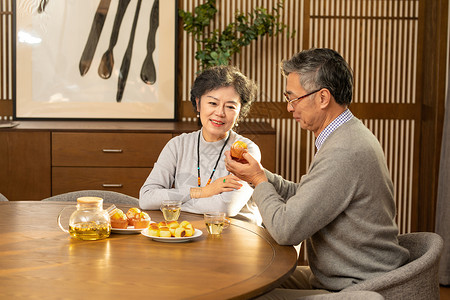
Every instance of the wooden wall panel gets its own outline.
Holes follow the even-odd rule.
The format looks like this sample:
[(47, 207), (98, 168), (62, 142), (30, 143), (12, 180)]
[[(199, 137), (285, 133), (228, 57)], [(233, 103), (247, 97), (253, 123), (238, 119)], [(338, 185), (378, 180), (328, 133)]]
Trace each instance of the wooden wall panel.
[(12, 5), (11, 0), (0, 0), (0, 120), (8, 120), (12, 119), (12, 86), (13, 88), (12, 79), (12, 38)]
[[(378, 138), (384, 149), (395, 187), (395, 200), (399, 211), (397, 219), (402, 232), (410, 232), (417, 223), (418, 179), (418, 158), (417, 151), (420, 140), (420, 127), (415, 125), (421, 121), (421, 102), (417, 98), (416, 92), (418, 63), (419, 0), (341, 0), (303, 1), (285, 0), (282, 21), (297, 31), (294, 37), (289, 39), (282, 35), (272, 38), (264, 38), (253, 43), (233, 59), (232, 64), (236, 65), (259, 85), (260, 93), (250, 115), (250, 120), (265, 119), (277, 129), (277, 156), (276, 171), (287, 179), (298, 181), (308, 168), (315, 152), (313, 135), (302, 130), (287, 111), (281, 96), (284, 86), (284, 80), (280, 74), (279, 63), (302, 49), (312, 47), (326, 47), (335, 49), (347, 60), (354, 71), (355, 80), (354, 101), (350, 107), (356, 116), (363, 120)], [(236, 10), (247, 12), (258, 6), (269, 8), (276, 4), (276, 0), (256, 1), (222, 1), (218, 0), (219, 14), (213, 28), (221, 28), (229, 21)], [(185, 48), (183, 60), (189, 62), (182, 71), (186, 74), (182, 80), (183, 102), (187, 102), (191, 83), (198, 69), (193, 61), (195, 47), (191, 37), (184, 34)], [(199, 2), (195, 0), (184, 0), (181, 7), (185, 9), (192, 9)], [(184, 113), (181, 117), (188, 119), (195, 118), (194, 113)], [(187, 112), (191, 108), (188, 101), (183, 112)]]
[(420, 145), (420, 128), (414, 124), (420, 124), (421, 112), (421, 100), (416, 98), (415, 88), (417, 84), (416, 72), (421, 62), (418, 57), (419, 0), (357, 0), (353, 1), (339, 0), (325, 0), (321, 1), (311, 1), (310, 22), (310, 47), (326, 47), (335, 49), (348, 61), (354, 72), (354, 99), (350, 108), (356, 116), (360, 118), (379, 140), (384, 150), (389, 168), (394, 184), (396, 205), (398, 210), (397, 221), (403, 234), (417, 228), (418, 218), (417, 212), (418, 200), (418, 176), (413, 176), (418, 172), (419, 156), (415, 155)]

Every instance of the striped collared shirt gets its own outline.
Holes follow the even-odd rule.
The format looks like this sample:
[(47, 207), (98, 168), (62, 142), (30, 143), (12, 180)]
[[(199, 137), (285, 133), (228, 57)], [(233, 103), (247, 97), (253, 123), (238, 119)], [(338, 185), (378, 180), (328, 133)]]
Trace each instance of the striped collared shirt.
[(317, 150), (316, 154), (318, 152), (325, 141), (331, 133), (332, 133), (339, 127), (345, 123), (353, 118), (353, 115), (349, 109), (347, 109), (343, 112), (335, 119), (320, 133), (315, 142), (315, 145)]

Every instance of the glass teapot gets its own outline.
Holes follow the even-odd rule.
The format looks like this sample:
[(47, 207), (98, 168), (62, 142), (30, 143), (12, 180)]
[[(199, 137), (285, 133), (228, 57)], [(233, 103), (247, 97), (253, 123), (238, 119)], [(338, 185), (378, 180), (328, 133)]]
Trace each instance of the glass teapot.
[(103, 210), (103, 199), (98, 197), (79, 197), (77, 201), (76, 211), (71, 214), (69, 221), (69, 230), (66, 230), (61, 223), (61, 215), (64, 209), (58, 214), (58, 224), (61, 229), (67, 233), (69, 233), (71, 237), (83, 240), (97, 240), (109, 237), (111, 230), (110, 215), (116, 208), (114, 204), (106, 210)]

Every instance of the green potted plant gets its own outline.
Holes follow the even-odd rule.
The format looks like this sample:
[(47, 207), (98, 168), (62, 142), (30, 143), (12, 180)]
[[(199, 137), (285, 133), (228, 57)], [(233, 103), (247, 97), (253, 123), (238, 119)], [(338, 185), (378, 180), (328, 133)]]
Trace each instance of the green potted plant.
[(250, 13), (245, 14), (237, 12), (235, 14), (234, 21), (227, 25), (223, 31), (215, 30), (207, 30), (210, 24), (215, 15), (218, 11), (216, 7), (216, 0), (208, 0), (204, 3), (194, 8), (194, 13), (189, 12), (179, 9), (179, 15), (183, 22), (183, 29), (192, 35), (197, 45), (197, 50), (195, 54), (195, 58), (199, 63), (201, 69), (216, 65), (227, 65), (235, 53), (239, 53), (242, 47), (249, 45), (252, 41), (257, 39), (266, 35), (273, 36), (284, 31), (287, 26), (280, 21), (280, 11), (283, 7), (284, 0), (279, 1), (273, 9), (273, 14), (269, 14), (265, 8), (256, 8)]

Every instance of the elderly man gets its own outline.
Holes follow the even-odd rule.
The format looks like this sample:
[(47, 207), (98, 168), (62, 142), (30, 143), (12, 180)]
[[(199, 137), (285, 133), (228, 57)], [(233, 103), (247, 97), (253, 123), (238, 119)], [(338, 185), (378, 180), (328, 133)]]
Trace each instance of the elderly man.
[(296, 245), (305, 240), (309, 267), (299, 267), (283, 287), (292, 289), (277, 289), (266, 295), (266, 298), (282, 296), (290, 297), (304, 295), (307, 289), (318, 293), (341, 290), (354, 284), (397, 268), (407, 262), (410, 253), (398, 244), (398, 228), (395, 222), (395, 204), (393, 198), (393, 186), (382, 149), (377, 139), (348, 108), (352, 100), (353, 76), (348, 64), (336, 51), (329, 49), (311, 49), (300, 52), (282, 63), (283, 74), (286, 78), (286, 93), (287, 108), (302, 128), (313, 132), (315, 136), (316, 154), (306, 175), (297, 183), (289, 181), (264, 169), (248, 152), (243, 155), (247, 163), (242, 163), (232, 160), (230, 153), (226, 153), (226, 166), (229, 171), (254, 186), (253, 198), (257, 204), (265, 226), (273, 238), (281, 245)]

